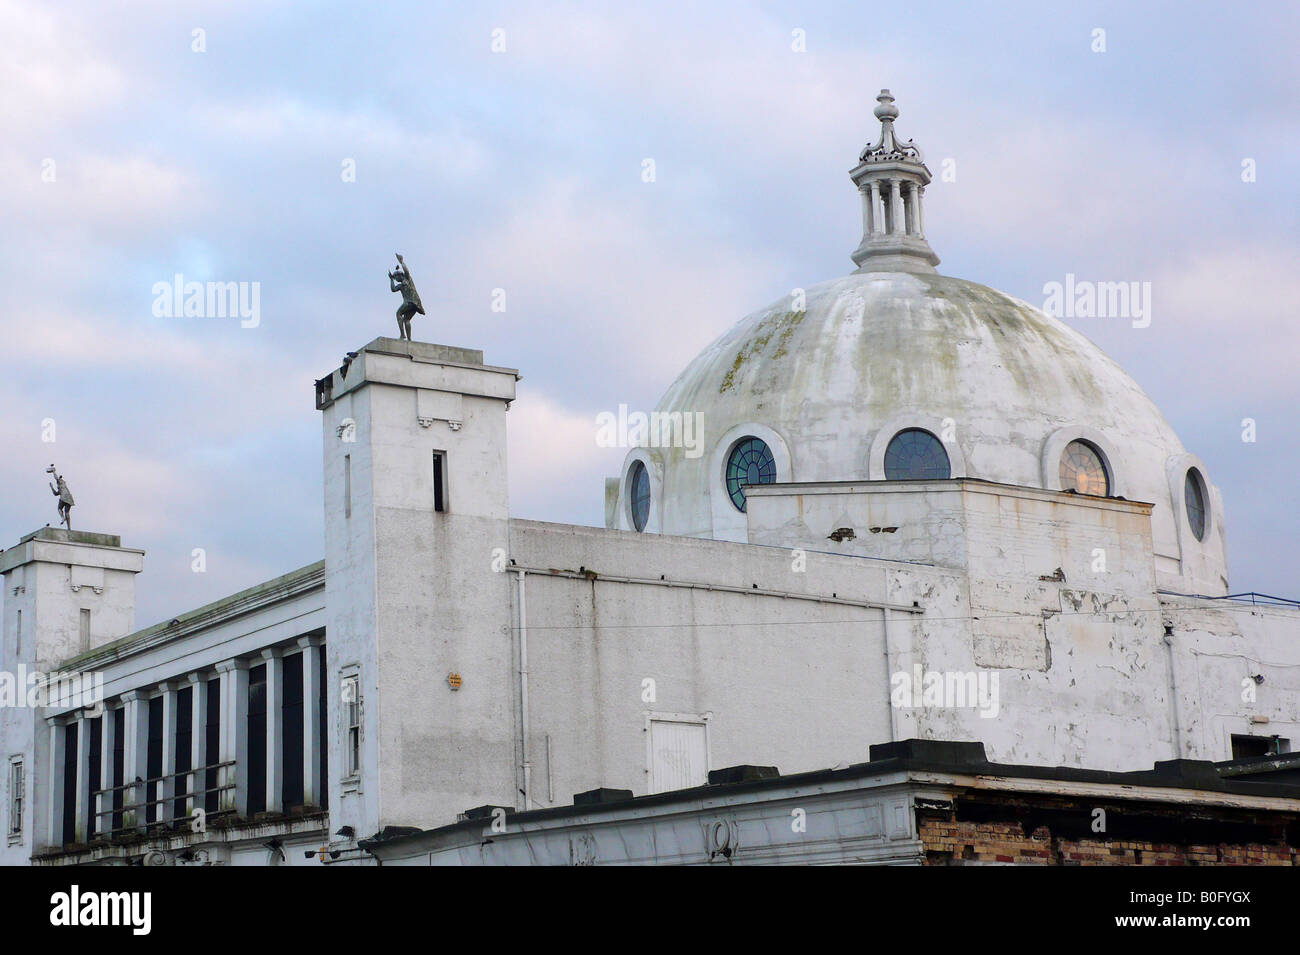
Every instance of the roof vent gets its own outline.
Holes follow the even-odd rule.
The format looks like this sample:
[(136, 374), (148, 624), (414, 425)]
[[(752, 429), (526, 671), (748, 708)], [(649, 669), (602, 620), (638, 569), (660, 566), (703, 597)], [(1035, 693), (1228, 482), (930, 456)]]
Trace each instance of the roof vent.
[(598, 788), (574, 795), (573, 802), (574, 806), (600, 804), (618, 802), (633, 799), (633, 791), (625, 789)]
[(511, 813), (515, 811), (513, 807), (509, 807), (488, 804), (466, 810), (459, 814), (459, 818), (463, 820), (469, 820), (491, 818), (496, 810), (501, 810), (506, 813)]
[(765, 779), (780, 778), (779, 768), (772, 766), (759, 766), (746, 764), (708, 771), (708, 783), (712, 785), (747, 782)]

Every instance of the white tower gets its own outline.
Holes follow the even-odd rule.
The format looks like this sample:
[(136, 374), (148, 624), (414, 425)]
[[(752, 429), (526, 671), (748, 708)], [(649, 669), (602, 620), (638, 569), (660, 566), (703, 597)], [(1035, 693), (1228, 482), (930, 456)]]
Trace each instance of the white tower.
[(379, 337), (351, 355), (342, 367), (317, 383), (317, 408), (323, 412), (328, 692), (330, 791), (332, 827), (350, 826), (359, 839), (390, 825), (440, 825), (485, 799), (512, 806), (514, 760), (510, 575), (504, 572), (509, 551), (505, 412), (515, 397), (516, 370), (484, 366), (480, 351)]
[[(26, 864), (34, 849), (43, 848), (54, 819), (61, 819), (63, 791), (51, 782), (62, 777), (61, 747), (51, 747), (51, 736), (63, 732), (66, 727), (47, 724), (43, 708), (30, 705), (41, 698), (30, 691), (54, 674), (79, 675), (77, 658), (134, 631), (135, 577), (143, 568), (143, 550), (122, 547), (119, 536), (46, 527), (23, 537), (16, 545), (0, 553), (0, 571), (4, 584), (3, 639), (0, 644), (0, 790), (4, 831), (0, 833), (0, 864)], [(16, 807), (21, 807), (21, 825), (14, 831)]]

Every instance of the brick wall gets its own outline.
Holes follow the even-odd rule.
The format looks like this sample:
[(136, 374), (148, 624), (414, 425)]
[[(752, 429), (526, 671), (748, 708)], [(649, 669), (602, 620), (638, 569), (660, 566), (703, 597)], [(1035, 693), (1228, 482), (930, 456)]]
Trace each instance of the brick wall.
[[(1053, 832), (1049, 825), (1038, 825), (1026, 834), (1023, 821), (961, 820), (959, 811), (941, 812), (918, 811), (919, 828), (927, 865), (946, 865), (977, 862), (982, 863), (1067, 865), (1269, 865), (1295, 866), (1300, 863), (1300, 850), (1283, 840), (1268, 844), (1248, 842), (1209, 844), (1163, 842), (1134, 838), (1132, 833), (1109, 841), (1102, 836), (1090, 838), (1074, 833)], [(1008, 812), (1014, 812), (1016, 808), (1008, 803)]]

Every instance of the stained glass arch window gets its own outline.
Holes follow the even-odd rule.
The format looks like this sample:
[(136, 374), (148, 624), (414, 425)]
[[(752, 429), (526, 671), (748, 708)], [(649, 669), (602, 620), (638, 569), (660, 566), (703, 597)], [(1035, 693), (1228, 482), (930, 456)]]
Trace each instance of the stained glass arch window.
[(1104, 497), (1110, 494), (1111, 480), (1102, 456), (1098, 449), (1089, 443), (1081, 440), (1073, 440), (1068, 443), (1062, 453), (1059, 468), (1059, 475), (1062, 490), (1072, 490), (1078, 493)]
[(638, 460), (633, 462), (629, 477), (629, 502), (631, 515), (634, 528), (639, 532), (644, 531), (648, 521), (652, 495), (651, 484), (648, 470), (642, 461)]
[(890, 440), (884, 455), (885, 476), (887, 480), (942, 480), (951, 477), (951, 467), (947, 453), (939, 439), (928, 431), (913, 428), (901, 431)]
[(1207, 522), (1207, 513), (1206, 498), (1203, 481), (1197, 469), (1192, 468), (1187, 471), (1185, 479), (1184, 496), (1185, 509), (1188, 521), (1194, 536), (1199, 541), (1204, 539)]
[(732, 503), (741, 513), (747, 509), (743, 486), (747, 484), (767, 484), (776, 482), (776, 467), (774, 457), (768, 445), (759, 438), (750, 436), (739, 440), (728, 455), (725, 472), (725, 486)]

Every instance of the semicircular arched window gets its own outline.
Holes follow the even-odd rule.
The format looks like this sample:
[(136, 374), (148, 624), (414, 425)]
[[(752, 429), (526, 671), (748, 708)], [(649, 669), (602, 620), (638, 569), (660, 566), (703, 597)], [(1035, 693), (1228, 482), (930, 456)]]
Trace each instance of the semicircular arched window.
[(1207, 513), (1206, 497), (1202, 478), (1197, 469), (1191, 468), (1186, 472), (1184, 494), (1186, 515), (1193, 534), (1198, 541), (1204, 540)]
[(629, 486), (629, 502), (633, 525), (636, 531), (640, 532), (644, 530), (648, 521), (652, 494), (650, 478), (645, 464), (638, 460), (633, 463), (630, 475)]
[(887, 480), (941, 480), (950, 478), (950, 461), (942, 443), (930, 432), (920, 429), (905, 429), (894, 436), (887, 446), (884, 458), (885, 475)]
[(767, 484), (776, 482), (776, 467), (771, 449), (760, 439), (752, 436), (740, 439), (733, 447), (728, 456), (725, 473), (726, 490), (734, 506), (743, 513), (747, 509), (743, 485)]
[(1100, 452), (1091, 444), (1082, 440), (1073, 440), (1068, 443), (1062, 453), (1059, 468), (1059, 475), (1062, 490), (1072, 490), (1078, 493), (1104, 497), (1110, 494), (1110, 477)]

